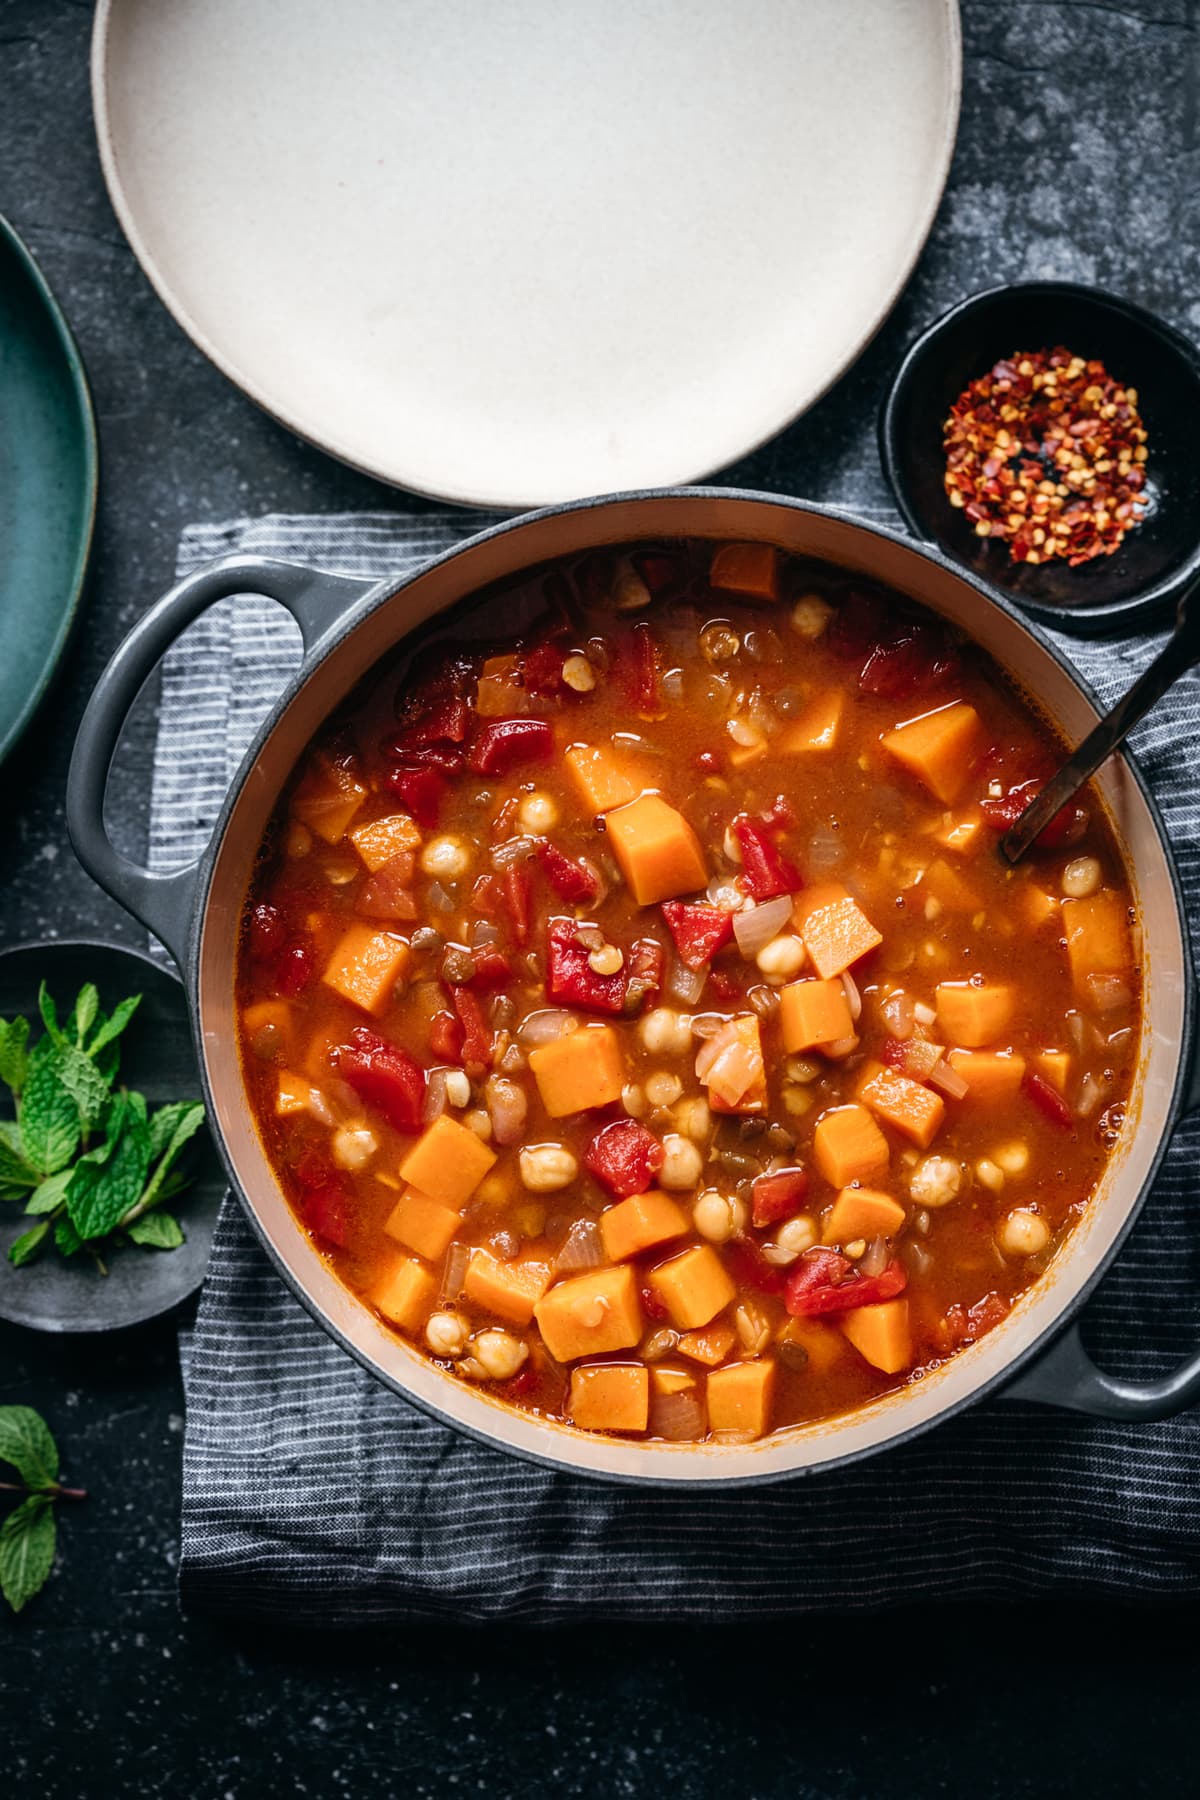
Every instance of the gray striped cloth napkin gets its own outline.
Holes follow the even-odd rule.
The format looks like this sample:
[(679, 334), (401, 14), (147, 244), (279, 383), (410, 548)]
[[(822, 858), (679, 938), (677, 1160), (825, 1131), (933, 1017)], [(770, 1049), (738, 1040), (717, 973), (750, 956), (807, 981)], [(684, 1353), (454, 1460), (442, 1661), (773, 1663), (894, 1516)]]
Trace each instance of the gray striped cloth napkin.
[[(233, 1200), (226, 1200), (195, 1325), (181, 1345), (187, 1399), (180, 1586), (186, 1603), (337, 1628), (416, 1617), (530, 1622), (783, 1615), (936, 1598), (1000, 1598), (1063, 1592), (1177, 1598), (1200, 1593), (1200, 1413), (1143, 1427), (1094, 1422), (1032, 1406), (985, 1404), (883, 1457), (840, 1473), (734, 1494), (676, 1494), (607, 1488), (530, 1466), (462, 1440), (374, 1383), (312, 1323), (269, 1266)], [(151, 826), (153, 867), (169, 869), (199, 852), (245, 746), (299, 653), (294, 630), (273, 606), (245, 599), (215, 607), (170, 655), (164, 671)], [(1200, 1334), (1200, 1235), (1194, 1198), (1200, 1119), (1183, 1124), (1141, 1222), (1088, 1311), (1088, 1343), (1099, 1361), (1136, 1379), (1156, 1376), (1191, 1349)], [(480, 515), (431, 513), (265, 518), (189, 528), (180, 544), (179, 574), (234, 549), (302, 561), (358, 576), (403, 571), (480, 527)], [(1188, 889), (1200, 906), (1200, 817), (1195, 762), (1200, 696), (1195, 680), (1182, 683), (1137, 735), (1137, 748), (1163, 807)], [(1155, 644), (1146, 638), (1067, 648), (1104, 696), (1116, 697), (1150, 658)]]

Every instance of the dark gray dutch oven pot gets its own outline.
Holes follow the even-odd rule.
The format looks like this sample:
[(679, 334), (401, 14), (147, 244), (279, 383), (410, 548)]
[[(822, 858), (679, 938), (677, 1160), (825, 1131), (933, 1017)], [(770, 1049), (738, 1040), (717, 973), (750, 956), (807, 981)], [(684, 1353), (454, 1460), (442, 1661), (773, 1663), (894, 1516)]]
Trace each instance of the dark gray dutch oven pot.
[[(1084, 1219), (1043, 1279), (987, 1337), (907, 1389), (846, 1416), (746, 1446), (643, 1444), (578, 1433), (502, 1407), (469, 1385), (446, 1376), (386, 1328), (339, 1282), (298, 1226), (263, 1153), (244, 1097), (236, 1046), (232, 980), (240, 913), (257, 848), (279, 791), (317, 728), (360, 678), (410, 630), (485, 585), (567, 552), (646, 537), (683, 536), (765, 540), (882, 581), (962, 626), (1011, 672), (1071, 740), (1082, 737), (1099, 715), (1092, 695), (1051, 647), (1010, 608), (928, 549), (813, 506), (770, 496), (716, 488), (612, 496), (538, 512), (483, 532), (410, 577), (369, 584), (255, 558), (225, 558), (182, 582), (151, 609), (119, 649), (95, 691), (79, 731), (68, 783), (68, 823), (74, 847), (91, 875), (165, 943), (185, 973), (207, 1102), (231, 1182), (268, 1254), (296, 1294), (329, 1333), (379, 1379), (444, 1422), (493, 1446), (593, 1476), (665, 1484), (748, 1483), (836, 1466), (916, 1434), (989, 1392), (1130, 1420), (1162, 1417), (1200, 1397), (1200, 1354), (1159, 1382), (1141, 1385), (1111, 1379), (1089, 1363), (1073, 1321), (1136, 1218), (1177, 1119), (1200, 1098), (1191, 1069), (1193, 986), (1178, 876), (1157, 810), (1135, 765), (1125, 756), (1110, 762), (1099, 783), (1130, 864), (1144, 927), (1146, 1027), (1127, 1129)], [(216, 599), (250, 593), (268, 595), (291, 612), (303, 636), (304, 661), (243, 764), (200, 862), (171, 875), (150, 874), (118, 854), (103, 829), (103, 804), (109, 767), (123, 720), (151, 669), (180, 632)]]

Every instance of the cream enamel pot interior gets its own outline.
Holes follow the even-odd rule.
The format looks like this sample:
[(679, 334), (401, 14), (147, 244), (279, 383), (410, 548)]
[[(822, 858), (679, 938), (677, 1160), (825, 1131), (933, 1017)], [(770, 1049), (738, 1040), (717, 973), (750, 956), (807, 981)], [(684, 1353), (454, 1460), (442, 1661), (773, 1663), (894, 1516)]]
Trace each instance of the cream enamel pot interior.
[[(95, 878), (164, 942), (185, 972), (209, 1110), (232, 1183), (275, 1266), (326, 1331), (380, 1380), (442, 1421), (493, 1446), (592, 1477), (666, 1484), (748, 1483), (825, 1468), (875, 1452), (931, 1425), (990, 1390), (1120, 1418), (1161, 1417), (1200, 1398), (1200, 1353), (1159, 1383), (1140, 1385), (1111, 1380), (1089, 1362), (1071, 1322), (1133, 1223), (1178, 1115), (1200, 1098), (1191, 1068), (1192, 976), (1179, 883), (1160, 818), (1135, 766), (1124, 756), (1109, 763), (1098, 782), (1128, 858), (1144, 928), (1145, 1030), (1127, 1129), (1087, 1213), (1047, 1274), (987, 1337), (911, 1387), (848, 1415), (745, 1446), (642, 1444), (586, 1435), (509, 1410), (437, 1369), (391, 1332), (337, 1280), (296, 1221), (265, 1158), (242, 1090), (233, 1013), (234, 954), (242, 904), (258, 845), (279, 792), (316, 729), (362, 676), (414, 628), (487, 584), (564, 553), (646, 537), (758, 538), (884, 582), (958, 624), (998, 660), (1073, 741), (1092, 727), (1099, 710), (1077, 677), (1026, 622), (939, 557), (876, 528), (795, 501), (717, 488), (611, 496), (526, 515), (475, 536), (405, 581), (369, 584), (258, 559), (224, 559), (184, 581), (152, 608), (118, 650), (91, 699), (76, 742), (68, 783), (68, 824), (77, 855)], [(190, 621), (219, 598), (248, 593), (270, 595), (293, 614), (304, 638), (304, 661), (242, 765), (203, 859), (174, 875), (153, 875), (122, 858), (105, 835), (102, 807), (110, 762), (127, 711), (157, 660)]]

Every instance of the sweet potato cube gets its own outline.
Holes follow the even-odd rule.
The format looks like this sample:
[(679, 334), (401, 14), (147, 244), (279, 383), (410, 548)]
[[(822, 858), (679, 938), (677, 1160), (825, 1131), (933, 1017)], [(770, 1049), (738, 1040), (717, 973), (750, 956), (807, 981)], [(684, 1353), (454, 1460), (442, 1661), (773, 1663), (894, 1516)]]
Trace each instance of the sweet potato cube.
[(1070, 1053), (1064, 1050), (1046, 1050), (1034, 1054), (1031, 1060), (1037, 1072), (1060, 1094), (1065, 1094), (1067, 1083), (1070, 1075), (1071, 1063)]
[(882, 737), (882, 746), (901, 766), (918, 777), (943, 805), (951, 805), (971, 774), (973, 766), (986, 745), (986, 732), (975, 709), (965, 702), (955, 702), (899, 726)]
[(904, 1224), (906, 1216), (904, 1207), (890, 1196), (877, 1190), (863, 1187), (847, 1187), (839, 1193), (824, 1223), (822, 1238), (823, 1244), (847, 1244), (859, 1239), (889, 1238), (895, 1236)]
[(948, 862), (938, 857), (927, 868), (913, 891), (919, 903), (922, 896), (934, 898), (942, 909), (951, 912), (975, 911), (983, 905), (981, 897)]
[(275, 1111), (278, 1117), (287, 1117), (307, 1112), (319, 1119), (328, 1120), (329, 1115), (323, 1093), (305, 1076), (281, 1070), (278, 1079), (278, 1087)]
[(637, 904), (645, 906), (694, 892), (705, 886), (708, 876), (701, 847), (694, 831), (683, 815), (655, 794), (646, 793), (607, 814), (607, 837), (624, 878)]
[(1061, 914), (1072, 978), (1077, 991), (1086, 996), (1088, 992), (1088, 978), (1095, 975), (1126, 975), (1132, 968), (1132, 949), (1127, 916), (1127, 902), (1112, 890), (1103, 890), (1090, 898), (1062, 901)]
[(983, 829), (983, 814), (977, 806), (962, 814), (946, 813), (940, 826), (934, 834), (935, 840), (942, 848), (957, 855), (970, 856), (979, 848)]
[(890, 1163), (890, 1151), (886, 1140), (872, 1116), (861, 1104), (850, 1104), (827, 1111), (818, 1120), (813, 1133), (813, 1155), (820, 1173), (833, 1185), (840, 1188), (854, 1182), (869, 1182), (885, 1173)]
[(850, 1310), (842, 1316), (841, 1329), (847, 1339), (865, 1360), (884, 1373), (896, 1374), (912, 1363), (913, 1352), (907, 1298), (899, 1298)]
[(816, 1318), (791, 1317), (776, 1339), (777, 1343), (797, 1346), (804, 1351), (808, 1367), (816, 1374), (824, 1373), (847, 1355), (846, 1341), (835, 1325), (823, 1323)]
[(688, 1332), (681, 1335), (677, 1347), (681, 1354), (708, 1367), (713, 1367), (723, 1362), (736, 1341), (736, 1333), (730, 1326), (714, 1321), (702, 1330)]
[(991, 1105), (1001, 1105), (1014, 1099), (1020, 1088), (1026, 1069), (1025, 1057), (1013, 1051), (998, 1052), (975, 1050), (952, 1049), (946, 1058), (949, 1066), (967, 1082), (968, 1090), (965, 1099)]
[(690, 1330), (706, 1325), (736, 1298), (736, 1288), (716, 1250), (707, 1244), (691, 1248), (649, 1272), (648, 1282), (665, 1304), (672, 1323), (679, 1330)]
[(590, 1431), (639, 1432), (646, 1430), (649, 1408), (649, 1372), (645, 1365), (623, 1365), (610, 1363), (577, 1368), (571, 1372), (567, 1411), (575, 1425)]
[(882, 943), (882, 934), (876, 930), (857, 903), (839, 884), (829, 883), (812, 887), (798, 894), (793, 911), (793, 920), (818, 975), (826, 979), (840, 975), (856, 961)]
[(480, 717), (520, 716), (529, 710), (529, 696), (520, 681), (520, 660), (515, 654), (491, 657), (485, 660), (477, 683), (475, 710)]
[(389, 1236), (432, 1262), (443, 1256), (461, 1223), (459, 1211), (443, 1205), (409, 1185), (404, 1191), (385, 1223), (384, 1230)]
[(265, 1026), (271, 1026), (282, 1035), (290, 1034), (293, 1018), (291, 1007), (285, 1000), (267, 999), (252, 1004), (242, 1009), (241, 1022), (244, 1033), (251, 1037)]
[(664, 1192), (655, 1190), (630, 1197), (607, 1209), (600, 1217), (599, 1226), (605, 1252), (611, 1262), (620, 1262), (656, 1245), (685, 1234), (690, 1228), (690, 1221), (676, 1201)]
[(837, 744), (844, 707), (844, 696), (841, 690), (834, 689), (811, 700), (801, 714), (772, 739), (772, 749), (786, 755), (832, 752)]
[(340, 842), (366, 799), (368, 790), (347, 770), (318, 758), (297, 786), (291, 801), (291, 814), (328, 844)]
[(781, 990), (779, 1016), (784, 1050), (791, 1055), (852, 1036), (854, 1025), (845, 988), (840, 978), (804, 980), (787, 985)]
[(400, 1163), (399, 1173), (404, 1180), (439, 1203), (455, 1210), (461, 1209), (496, 1161), (495, 1153), (470, 1129), (443, 1113), (424, 1132)]
[(547, 1264), (531, 1262), (501, 1262), (484, 1249), (476, 1249), (472, 1254), (463, 1284), (464, 1295), (471, 1304), (517, 1325), (527, 1325), (533, 1317), (536, 1303), (542, 1298), (550, 1282), (551, 1272)]
[(713, 1370), (707, 1379), (707, 1397), (710, 1429), (715, 1432), (732, 1431), (750, 1437), (761, 1437), (769, 1429), (774, 1392), (776, 1370), (773, 1359), (762, 1358)]
[(635, 800), (641, 791), (641, 786), (627, 764), (609, 748), (577, 743), (565, 752), (566, 767), (584, 807), (591, 814), (602, 814)]
[(822, 1114), (813, 1132), (813, 1157), (820, 1174), (833, 1185), (840, 1187), (875, 1180), (886, 1174), (890, 1164), (890, 1149), (886, 1139), (870, 1113), (862, 1105), (852, 1104), (835, 1108)]
[(928, 1148), (944, 1120), (945, 1106), (939, 1093), (905, 1075), (876, 1064), (869, 1065), (858, 1085), (858, 1097), (876, 1116), (922, 1149)]
[(438, 1292), (438, 1281), (433, 1272), (412, 1258), (403, 1257), (398, 1259), (367, 1293), (366, 1298), (388, 1320), (411, 1335), (417, 1331), (432, 1307)]
[(1025, 922), (1030, 929), (1037, 930), (1053, 921), (1058, 923), (1060, 914), (1060, 900), (1033, 882), (1025, 882), (1020, 889), (1020, 907)]
[(761, 600), (774, 601), (779, 598), (779, 553), (775, 546), (759, 543), (727, 543), (716, 549), (711, 560), (709, 580), (714, 589), (752, 596)]
[(418, 851), (422, 842), (422, 833), (408, 814), (398, 813), (381, 818), (359, 827), (350, 833), (350, 840), (368, 871), (374, 873), (400, 853)]
[(939, 984), (936, 990), (937, 1017), (943, 1036), (959, 1046), (977, 1048), (992, 1043), (1009, 1029), (1015, 1008), (1014, 990), (1008, 984), (953, 982)]
[(570, 1362), (589, 1355), (597, 1355), (630, 1348), (639, 1341), (643, 1324), (635, 1272), (628, 1263), (614, 1269), (592, 1270), (556, 1283), (534, 1305), (534, 1316), (549, 1354), (558, 1362)]
[(624, 1066), (619, 1041), (612, 1027), (604, 1025), (588, 1025), (533, 1050), (529, 1054), (529, 1065), (535, 1077), (543, 1105), (553, 1119), (610, 1104), (619, 1099), (625, 1082)]
[(386, 1008), (396, 982), (408, 966), (410, 953), (407, 941), (393, 933), (372, 928), (369, 924), (356, 924), (349, 927), (338, 942), (322, 976), (323, 983), (369, 1013), (379, 1014)]

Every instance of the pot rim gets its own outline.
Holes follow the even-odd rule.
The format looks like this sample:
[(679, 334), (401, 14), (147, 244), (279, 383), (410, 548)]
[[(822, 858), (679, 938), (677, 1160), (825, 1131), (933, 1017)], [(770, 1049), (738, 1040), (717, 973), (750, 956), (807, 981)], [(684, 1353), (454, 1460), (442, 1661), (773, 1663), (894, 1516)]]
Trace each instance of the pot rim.
[[(285, 712), (333, 652), (378, 608), (438, 568), (483, 543), (558, 516), (590, 513), (623, 503), (687, 500), (746, 501), (830, 520), (908, 551), (967, 585), (987, 605), (1001, 612), (1054, 661), (1099, 717), (1104, 710), (1093, 687), (1039, 625), (1006, 598), (980, 582), (936, 546), (859, 517), (851, 510), (757, 490), (704, 485), (631, 490), (560, 503), (517, 515), (470, 535), (401, 577), (385, 576), (366, 590), (313, 645), (264, 720), (232, 780), (197, 869), (184, 972), (201, 1081), (213, 1135), (233, 1192), (269, 1260), (295, 1297), (335, 1343), (386, 1388), (444, 1426), (489, 1449), (574, 1478), (635, 1487), (685, 1491), (748, 1488), (831, 1473), (914, 1440), (987, 1398), (996, 1398), (1020, 1371), (1033, 1365), (1074, 1320), (1112, 1266), (1139, 1217), (1180, 1118), (1195, 1048), (1196, 1004), (1193, 980), (1183, 981), (1180, 1041), (1174, 1078), (1159, 1137), (1142, 1182), (1098, 1262), (1029, 1343), (1012, 1352), (1002, 1367), (926, 1417), (902, 1425), (879, 1440), (792, 1468), (723, 1475), (715, 1468), (688, 1474), (602, 1470), (573, 1465), (566, 1458), (510, 1442), (454, 1415), (433, 1399), (417, 1395), (381, 1367), (328, 1316), (278, 1252), (236, 1176), (217, 1109), (200, 1018), (199, 995), (204, 926), (215, 871), (230, 819), (249, 774)], [(1156, 834), (1170, 881), (1186, 970), (1191, 969), (1191, 941), (1181, 878), (1161, 812), (1136, 759), (1126, 746), (1117, 755), (1134, 782)]]

